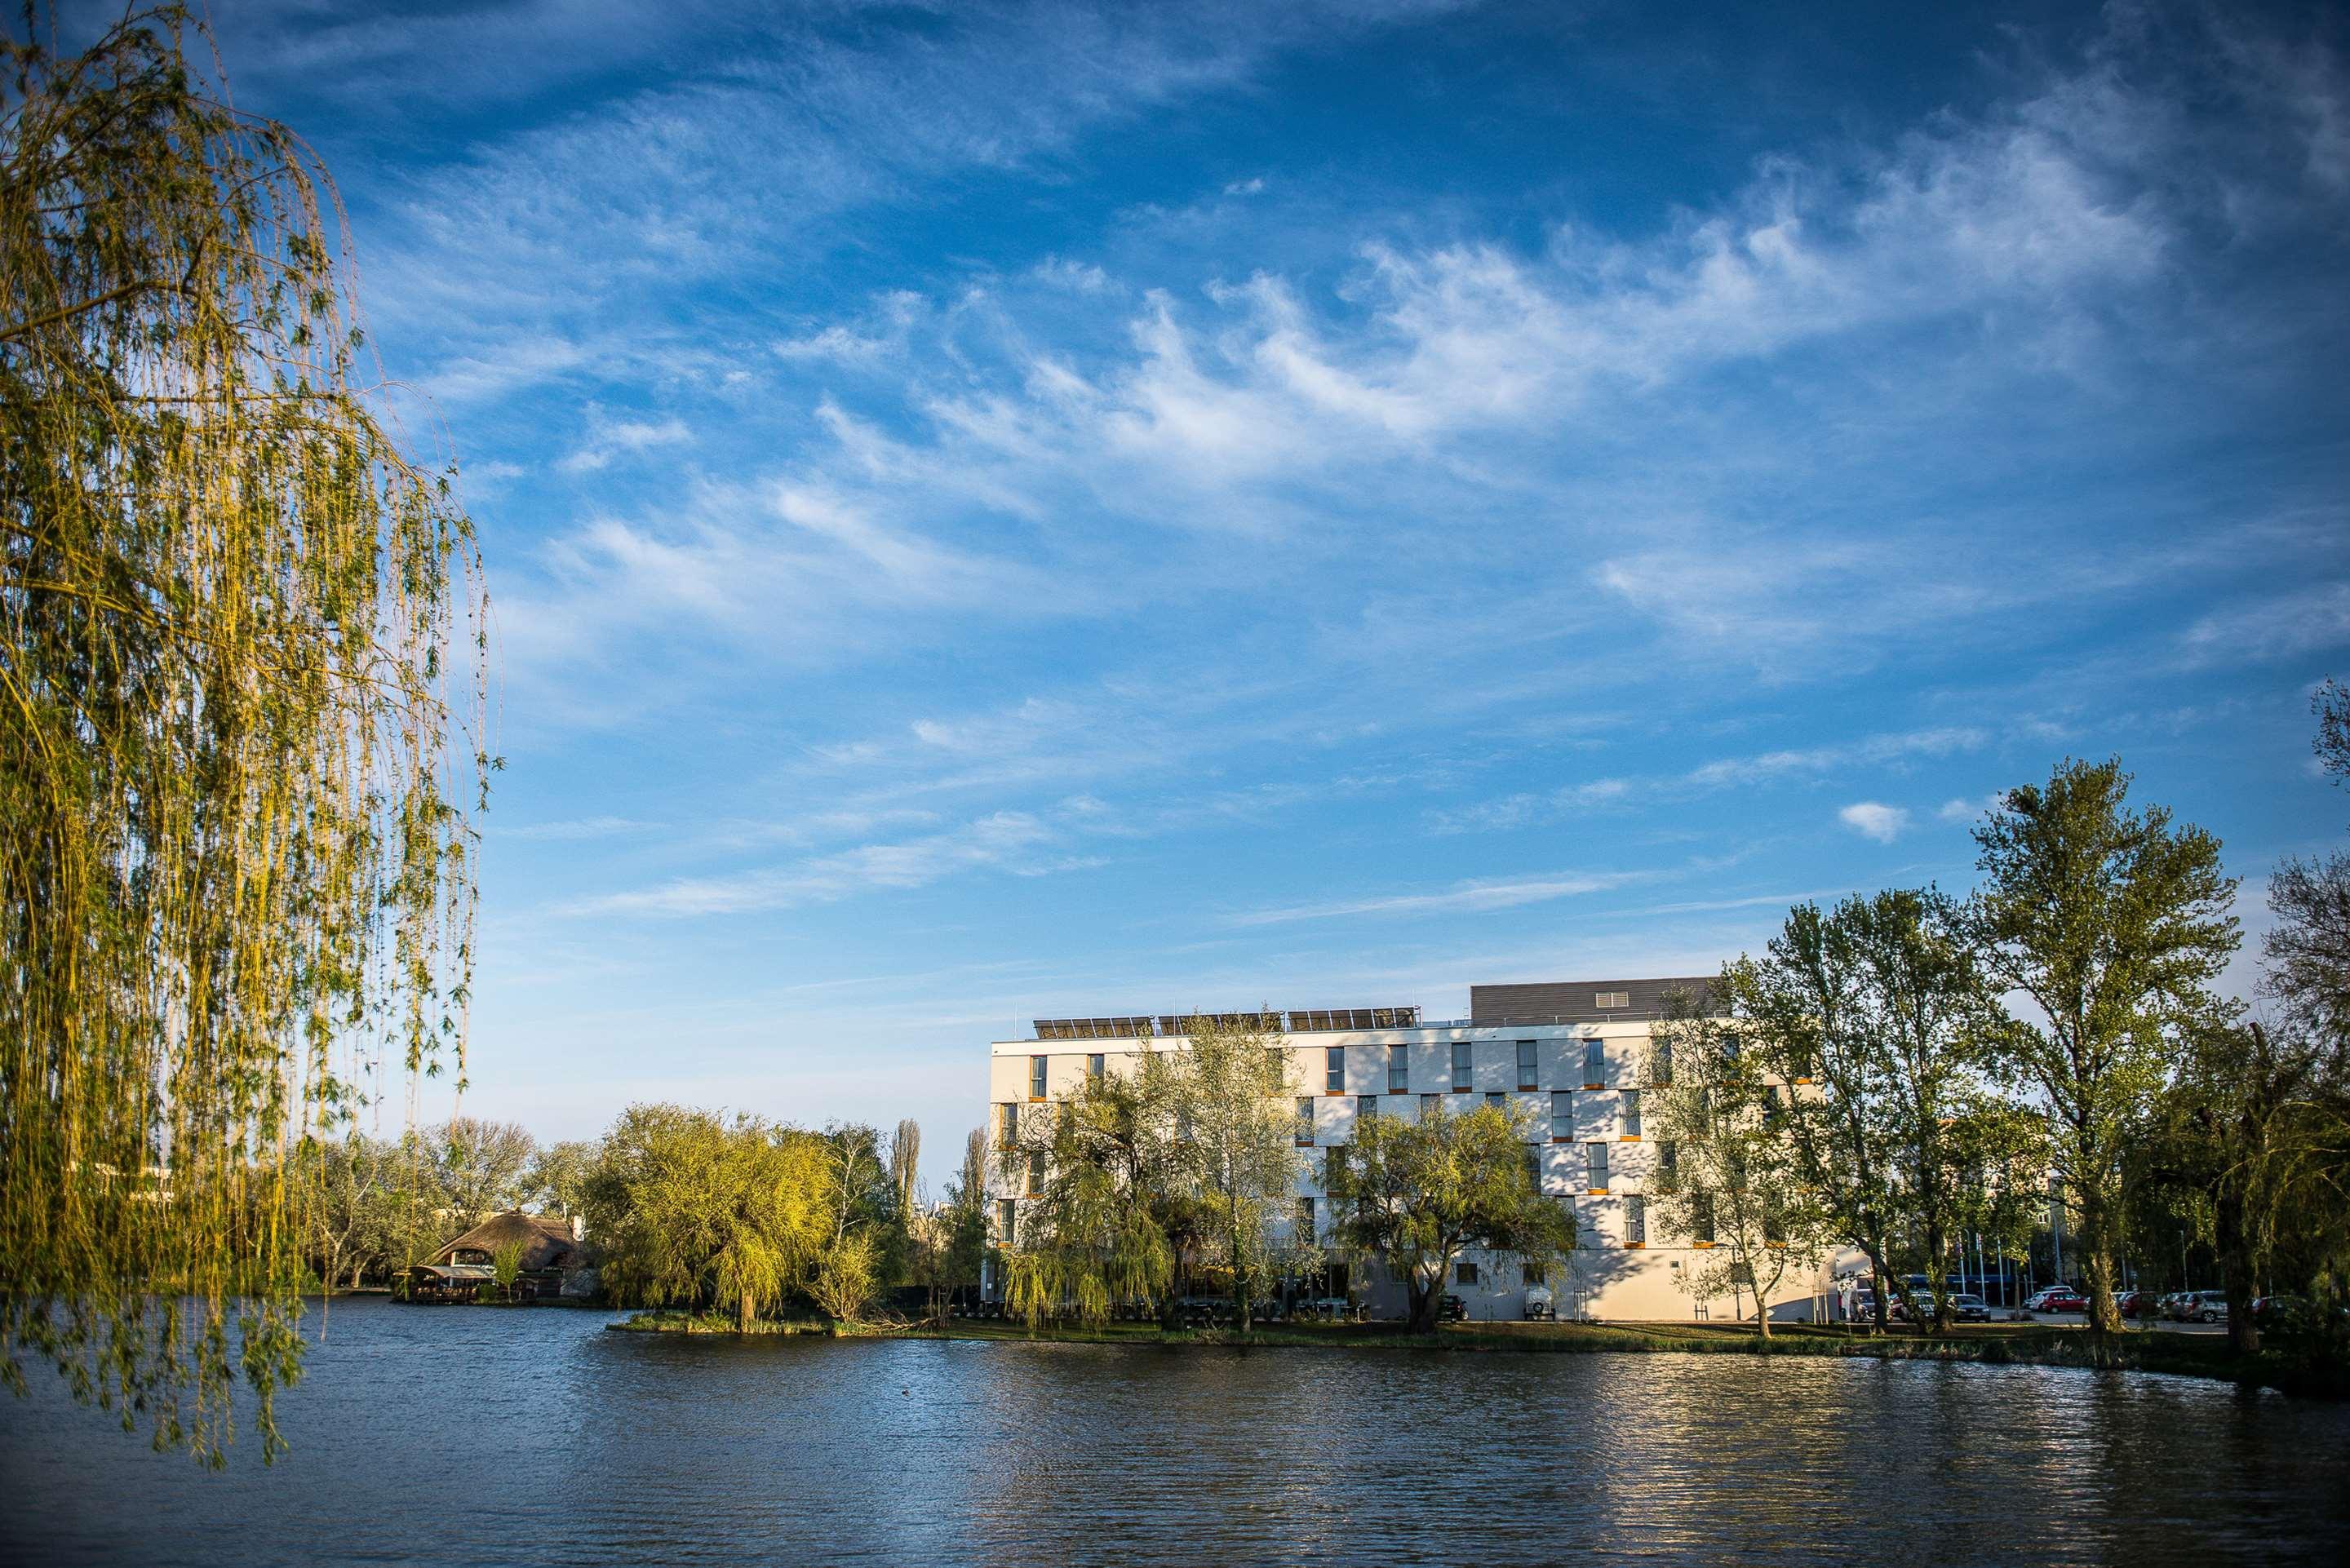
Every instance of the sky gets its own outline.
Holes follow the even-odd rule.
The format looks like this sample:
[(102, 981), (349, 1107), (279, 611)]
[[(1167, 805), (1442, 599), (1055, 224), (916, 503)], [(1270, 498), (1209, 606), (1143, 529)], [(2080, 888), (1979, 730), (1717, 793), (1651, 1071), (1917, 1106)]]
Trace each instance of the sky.
[(1705, 972), (1768, 940), (1793, 900), (1975, 877), (1970, 826), (1992, 794), (2074, 757), (2121, 756), (2144, 800), (2220, 835), (2254, 938), (2272, 867), (2341, 843), (2350, 804), (2312, 764), (2311, 688), (2349, 670), (2350, 26), (2329, 7), (1480, 5), (1462, 3), (709, 6), (689, 0), (398, 5), (211, 0), (219, 52), (239, 106), (286, 119), (327, 160), (348, 213), (369, 330), (412, 440), (457, 457), (494, 611), (503, 756), (480, 858), (481, 948), (465, 1111), (588, 1137), (633, 1100), (672, 1099), (802, 1122), (920, 1120), (934, 1187), (984, 1111), (986, 1047), (1045, 1015), (1411, 1003), (1455, 1018), (1474, 982)]

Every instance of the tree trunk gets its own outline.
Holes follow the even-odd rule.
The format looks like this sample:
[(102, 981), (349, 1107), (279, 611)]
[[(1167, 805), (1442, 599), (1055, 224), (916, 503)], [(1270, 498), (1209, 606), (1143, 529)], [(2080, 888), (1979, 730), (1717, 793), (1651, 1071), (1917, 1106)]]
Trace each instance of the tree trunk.
[(2125, 1331), (2114, 1299), (2115, 1266), (2106, 1195), (2084, 1188), (2081, 1193), (2082, 1227), (2079, 1241), (2084, 1267), (2087, 1324), (2092, 1334), (2116, 1334)]
[(1929, 1219), (1926, 1228), (1926, 1262), (1929, 1290), (1933, 1310), (1933, 1329), (1938, 1335), (1948, 1335), (1953, 1327), (1952, 1309), (1950, 1300), (1946, 1259), (1947, 1237), (1939, 1219)]
[(2215, 1193), (2215, 1237), (2229, 1310), (2228, 1335), (2231, 1348), (2241, 1354), (2254, 1355), (2261, 1349), (2261, 1334), (2250, 1313), (2255, 1262), (2241, 1183), (2233, 1179), (2223, 1179)]
[(1872, 1312), (1874, 1334), (1882, 1335), (1888, 1334), (1887, 1288), (1890, 1277), (1880, 1249), (1867, 1251), (1872, 1272)]
[(749, 1293), (746, 1289), (738, 1297), (738, 1334), (749, 1334), (753, 1322), (753, 1303)]
[(1408, 1297), (1409, 1331), (1418, 1334), (1433, 1334), (1436, 1329), (1436, 1305), (1440, 1298), (1438, 1283), (1423, 1284), (1417, 1270), (1407, 1271), (1406, 1281)]

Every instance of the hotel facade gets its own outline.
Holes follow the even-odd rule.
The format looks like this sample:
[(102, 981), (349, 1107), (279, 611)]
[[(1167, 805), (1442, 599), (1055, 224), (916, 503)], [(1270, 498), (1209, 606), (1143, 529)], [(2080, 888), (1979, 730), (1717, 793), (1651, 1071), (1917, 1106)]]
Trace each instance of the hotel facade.
[[(1681, 1285), (1705, 1260), (1706, 1241), (1664, 1234), (1651, 1220), (1646, 1198), (1672, 1152), (1648, 1135), (1639, 1098), (1654, 1029), (1676, 992), (1706, 1007), (1710, 981), (1684, 977), (1471, 986), (1470, 1018), (1430, 1023), (1414, 1008), (1305, 1010), (1262, 1013), (1265, 1029), (1279, 1034), (1301, 1158), (1295, 1224), (1312, 1224), (1325, 1243), (1330, 1233), (1326, 1151), (1348, 1145), (1361, 1116), (1377, 1114), (1413, 1116), (1483, 1103), (1503, 1107), (1529, 1130), (1543, 1191), (1574, 1206), (1579, 1240), (1565, 1265), (1531, 1282), (1520, 1260), (1472, 1251), (1460, 1259), (1445, 1289), (1461, 1299), (1471, 1321), (1523, 1318), (1530, 1282), (1548, 1289), (1559, 1316), (1625, 1321), (1723, 1320), (1741, 1309), (1731, 1297), (1698, 1298)], [(1187, 1048), (1181, 1014), (1035, 1021), (1035, 1037), (992, 1044), (988, 1129), (1002, 1148), (1024, 1118), (1075, 1091), (1089, 1075), (1132, 1072), (1143, 1053)], [(1402, 1316), (1405, 1290), (1374, 1263), (1357, 1263), (1347, 1282), (1373, 1316)], [(1029, 1180), (1022, 1170), (996, 1172), (991, 1230), (998, 1243), (1017, 1238)], [(1810, 1319), (1828, 1282), (1807, 1273), (1786, 1281), (1772, 1304), (1774, 1319)]]

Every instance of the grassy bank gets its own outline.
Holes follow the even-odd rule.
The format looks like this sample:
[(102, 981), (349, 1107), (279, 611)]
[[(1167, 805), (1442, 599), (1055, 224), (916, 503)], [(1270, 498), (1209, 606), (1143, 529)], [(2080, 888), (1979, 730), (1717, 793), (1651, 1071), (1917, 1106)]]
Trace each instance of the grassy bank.
[[(2240, 1357), (2220, 1336), (2139, 1332), (2104, 1341), (2078, 1328), (1996, 1325), (1963, 1328), (1945, 1336), (1898, 1332), (1880, 1337), (1804, 1325), (1779, 1325), (1768, 1342), (1742, 1325), (1691, 1324), (1467, 1324), (1444, 1325), (1433, 1334), (1415, 1334), (1389, 1324), (1296, 1324), (1259, 1325), (1244, 1337), (1229, 1330), (1164, 1331), (1148, 1323), (1029, 1328), (1020, 1324), (957, 1319), (944, 1326), (857, 1325), (845, 1332), (864, 1336), (1178, 1346), (1244, 1345), (1270, 1348), (1304, 1346), (1548, 1354), (1606, 1353), (1856, 1356), (2157, 1372), (2220, 1379), (2326, 1398), (2350, 1397), (2350, 1379), (2340, 1367), (2315, 1365), (2286, 1350)], [(650, 1332), (690, 1332), (682, 1314), (641, 1314), (614, 1327)], [(769, 1334), (828, 1334), (831, 1326), (817, 1321), (761, 1324), (753, 1332)], [(691, 1333), (732, 1334), (733, 1321), (704, 1314), (692, 1318)]]

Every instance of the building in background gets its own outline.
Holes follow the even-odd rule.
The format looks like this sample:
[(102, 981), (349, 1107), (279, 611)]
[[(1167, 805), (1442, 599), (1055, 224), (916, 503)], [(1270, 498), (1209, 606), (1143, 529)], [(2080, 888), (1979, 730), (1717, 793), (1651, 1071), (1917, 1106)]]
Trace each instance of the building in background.
[[(1661, 1234), (1648, 1220), (1646, 1195), (1669, 1152), (1646, 1135), (1639, 1102), (1652, 1031), (1676, 992), (1706, 1009), (1711, 982), (1703, 976), (1471, 986), (1469, 1019), (1427, 1022), (1415, 1007), (1301, 1010), (1265, 1013), (1266, 1027), (1283, 1035), (1289, 1093), (1296, 1101), (1303, 1166), (1297, 1190), (1326, 1238), (1330, 1220), (1319, 1149), (1349, 1143), (1358, 1117), (1370, 1112), (1417, 1116), (1425, 1106), (1489, 1101), (1511, 1109), (1533, 1132), (1543, 1190), (1575, 1207), (1579, 1240), (1563, 1278), (1544, 1280), (1559, 1315), (1641, 1322), (1730, 1317), (1738, 1308), (1731, 1298), (1695, 1299), (1678, 1283), (1709, 1242)], [(1184, 1015), (1135, 1015), (1035, 1021), (1035, 1036), (991, 1045), (989, 1129), (1000, 1147), (1024, 1115), (1074, 1091), (1089, 1073), (1130, 1072), (1143, 1052), (1185, 1049)], [(1473, 1252), (1462, 1256), (1448, 1286), (1473, 1320), (1523, 1317), (1529, 1281), (1516, 1258)], [(1024, 1171), (997, 1172), (992, 1223), (995, 1239), (1016, 1238), (1027, 1182)], [(1374, 1315), (1401, 1316), (1404, 1289), (1369, 1266), (1350, 1282)], [(1809, 1319), (1825, 1282), (1791, 1279), (1773, 1308), (1779, 1319)]]

